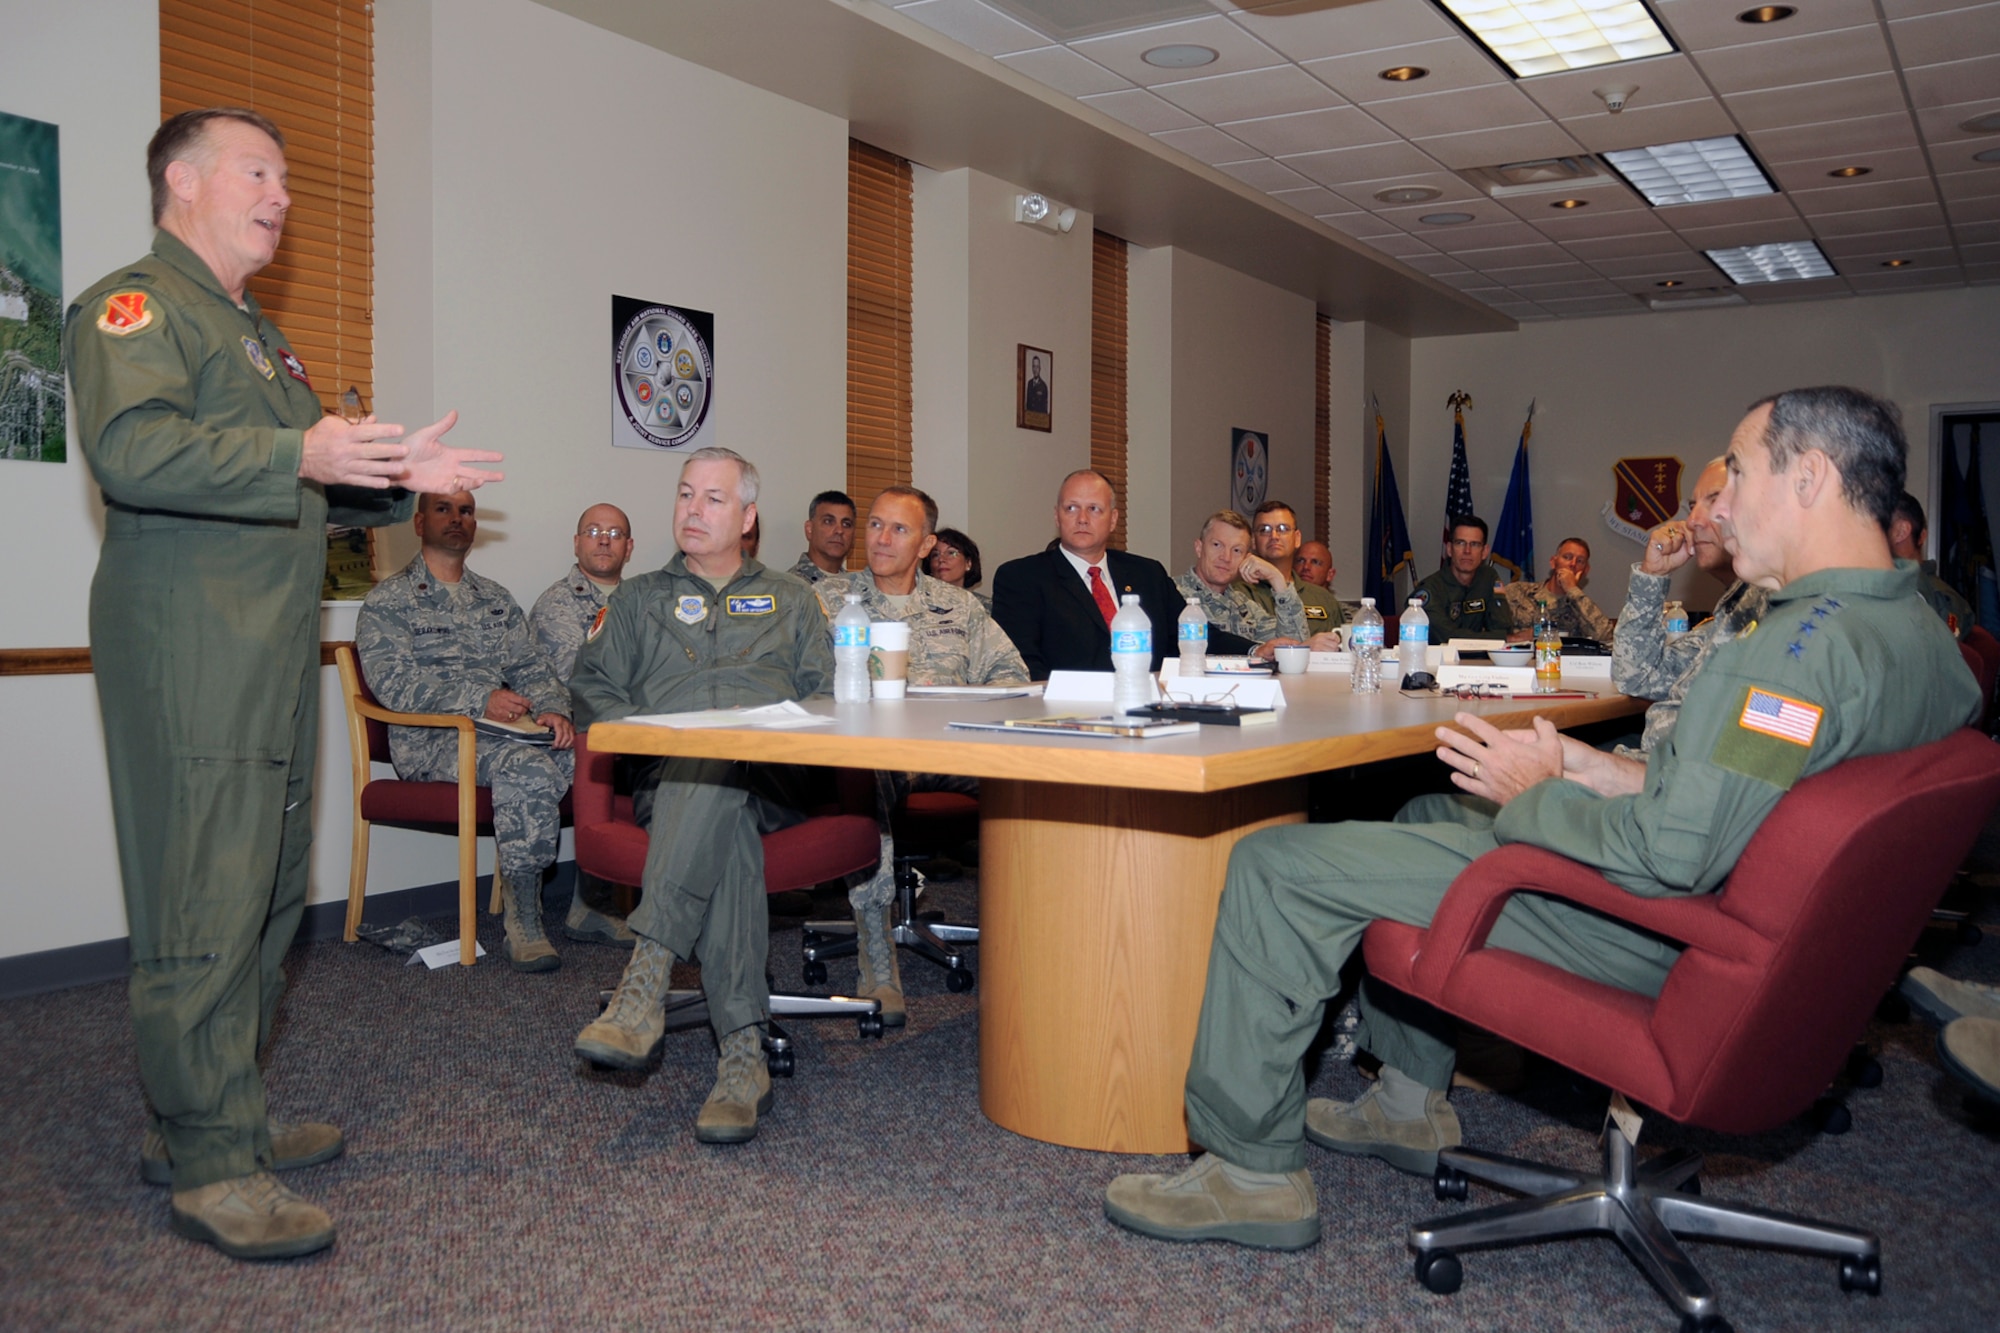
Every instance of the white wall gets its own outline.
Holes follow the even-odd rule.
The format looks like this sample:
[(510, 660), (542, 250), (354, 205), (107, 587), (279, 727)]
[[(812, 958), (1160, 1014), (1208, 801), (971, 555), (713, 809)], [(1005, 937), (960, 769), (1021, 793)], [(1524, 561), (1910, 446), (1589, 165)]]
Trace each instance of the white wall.
[(1329, 441), (1329, 530), (1312, 534), (1328, 544), (1336, 567), (1333, 589), (1343, 598), (1359, 598), (1362, 589), (1363, 559), (1370, 494), (1365, 483), (1373, 456), (1372, 422), (1364, 420), (1353, 404), (1366, 402), (1365, 323), (1334, 323), (1329, 336), (1329, 402), (1331, 406)]
[[(1537, 559), (1544, 564), (1564, 535), (1583, 535), (1593, 548), (1591, 593), (1609, 614), (1617, 615), (1638, 546), (1608, 530), (1599, 511), (1613, 498), (1611, 467), (1621, 457), (1673, 455), (1683, 460), (1682, 500), (1701, 464), (1724, 450), (1729, 433), (1752, 400), (1789, 388), (1826, 383), (1849, 383), (1897, 402), (1911, 437), (1910, 491), (1930, 498), (1928, 422), (1932, 403), (2000, 400), (2000, 365), (1993, 353), (2000, 326), (2000, 286), (1895, 295), (1531, 324), (1509, 333), (1422, 340), (1411, 346), (1412, 460), (1400, 474), (1420, 568), (1434, 568), (1450, 457), (1451, 420), (1446, 397), (1462, 387), (1476, 400), (1466, 417), (1474, 502), (1490, 523), (1498, 518), (1524, 410), (1532, 397), (1539, 401), (1530, 448)], [(1675, 585), (1698, 606), (1711, 605), (1719, 587), (1690, 572)]]

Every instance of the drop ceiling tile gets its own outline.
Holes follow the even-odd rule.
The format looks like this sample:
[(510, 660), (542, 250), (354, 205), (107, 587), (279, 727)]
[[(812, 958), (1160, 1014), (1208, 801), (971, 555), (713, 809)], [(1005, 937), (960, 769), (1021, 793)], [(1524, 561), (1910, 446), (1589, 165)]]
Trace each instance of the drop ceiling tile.
[(1989, 98), (1994, 88), (2000, 87), (2000, 54), (1983, 54), (1976, 57), (1948, 63), (1906, 68), (1905, 75), (1911, 105), (1918, 109), (1947, 106)]
[(1311, 216), (1349, 211), (1352, 206), (1329, 190), (1319, 186), (1308, 186), (1303, 188), (1276, 191), (1270, 192), (1273, 200)]
[(1942, 227), (1913, 229), (1884, 234), (1822, 239), (1821, 250), (1837, 262), (1875, 258), (1934, 256), (1941, 255), (1948, 257), (1953, 254), (1949, 232)]
[(1592, 214), (1581, 212), (1566, 215), (1553, 213), (1546, 219), (1533, 220), (1531, 224), (1545, 236), (1560, 243), (1586, 238), (1667, 233), (1668, 229), (1648, 210), (1626, 210)]
[(1205, 125), (1159, 133), (1152, 136), (1156, 141), (1209, 165), (1246, 160), (1255, 155), (1245, 144), (1216, 128)]
[(1386, 191), (1412, 187), (1430, 188), (1439, 191), (1434, 198), (1422, 201), (1426, 211), (1448, 208), (1462, 208), (1467, 203), (1490, 202), (1484, 194), (1453, 173), (1436, 171), (1427, 174), (1379, 179), (1344, 187), (1341, 193), (1355, 205), (1378, 211), (1409, 206), (1379, 197)]
[(1441, 168), (1438, 161), (1411, 144), (1395, 143), (1290, 156), (1281, 159), (1289, 166), (1313, 180), (1338, 190), (1353, 183), (1435, 173)]
[(1624, 289), (1606, 280), (1593, 278), (1584, 280), (1565, 282), (1523, 284), (1510, 282), (1509, 287), (1518, 294), (1546, 306), (1550, 301), (1591, 297), (1627, 296)]
[(1811, 230), (1801, 221), (1770, 221), (1688, 229), (1680, 233), (1682, 239), (1693, 248), (1704, 250), (1790, 241), (1804, 241), (1812, 239)]
[(1329, 56), (1381, 50), (1431, 40), (1459, 37), (1455, 26), (1429, 5), (1411, 4), (1404, 0), (1368, 0), (1364, 3), (1301, 12), (1287, 0), (1267, 6), (1279, 12), (1261, 13), (1248, 4), (1230, 16), (1234, 22), (1289, 58), (1302, 62)]
[[(1374, 210), (1387, 221), (1407, 230), (1460, 234), (1493, 226), (1518, 228), (1520, 224), (1510, 213), (1489, 200), (1478, 199), (1447, 202), (1435, 200), (1414, 204), (1394, 204), (1375, 199), (1371, 194), (1349, 191), (1349, 196), (1361, 194), (1355, 201)], [(1421, 217), (1444, 212), (1473, 215), (1471, 222), (1439, 226), (1420, 222)], [(1538, 238), (1523, 231), (1520, 235), (1521, 244)]]
[(1342, 104), (1341, 99), (1295, 66), (1287, 66), (1157, 85), (1152, 91), (1211, 124), (1278, 115)]
[(1563, 127), (1590, 152), (1601, 152), (1735, 134), (1737, 126), (1719, 101), (1709, 98), (1656, 106), (1628, 106), (1622, 113), (1589, 115), (1563, 119)]
[(1354, 107), (1333, 107), (1272, 117), (1225, 122), (1220, 128), (1272, 157), (1394, 142), (1400, 137), (1367, 114)]
[(1051, 46), (1001, 57), (1001, 63), (1046, 86), (1072, 97), (1116, 91), (1132, 86), (1127, 80), (1061, 46)]
[(1967, 264), (1977, 263), (1984, 264), (2000, 262), (2000, 241), (1960, 246), (1960, 252)]
[[(1503, 194), (1495, 200), (1516, 216), (1534, 225), (1550, 220), (1567, 220), (1617, 213), (1653, 212), (1640, 196), (1614, 177), (1595, 184), (1575, 184), (1567, 188)], [(1559, 209), (1554, 204), (1566, 199), (1585, 200), (1583, 208)]]
[(1291, 190), (1309, 186), (1310, 182), (1296, 172), (1269, 158), (1256, 158), (1218, 165), (1218, 169), (1255, 189), (1268, 193), (1281, 190)]
[(1828, 176), (1829, 171), (1848, 166), (1865, 166), (1871, 168), (1869, 174), (1850, 183), (1854, 185), (1929, 178), (1930, 166), (1921, 150), (1914, 148), (1850, 154), (1783, 164), (1765, 164), (1781, 189), (1798, 192), (1842, 187), (1844, 179)]
[(1404, 262), (1421, 272), (1438, 279), (1447, 281), (1455, 277), (1472, 276), (1472, 271), (1463, 267), (1454, 257), (1434, 251), (1405, 258)]
[(1371, 237), (1367, 243), (1373, 248), (1395, 257), (1405, 259), (1415, 256), (1437, 256), (1438, 252), (1417, 237), (1406, 235)]
[(1796, 211), (1784, 194), (1769, 194), (1747, 198), (1675, 205), (1654, 210), (1662, 222), (1678, 231), (1701, 227), (1775, 220), (1796, 221)]
[(997, 56), (1050, 45), (1049, 39), (1031, 28), (975, 0), (924, 0), (920, 3), (897, 6), (902, 14), (964, 45), (989, 56)]
[(1918, 128), (1927, 142), (1934, 144), (1977, 139), (2000, 144), (2000, 131), (1966, 129), (1964, 122), (2000, 110), (2000, 99), (1987, 98), (1973, 102), (1923, 108), (1917, 112)]
[(1508, 266), (1487, 266), (1482, 269), (1490, 278), (1516, 290), (1524, 290), (1533, 285), (1568, 282), (1601, 281), (1601, 277), (1589, 266), (1576, 260), (1561, 263)]
[(1812, 219), (1813, 230), (1821, 237), (1854, 236), (1940, 225), (1945, 221), (1940, 205), (1928, 204), (1863, 210), (1819, 216)]
[(1988, 196), (1984, 198), (1952, 200), (1946, 204), (1946, 212), (1954, 226), (1982, 222), (1990, 222), (2000, 219), (2000, 196)]
[(1753, 149), (1766, 165), (1890, 149), (1915, 148), (1919, 144), (1907, 109), (1887, 114), (1844, 118), (1823, 123), (1757, 131), (1748, 135)]
[(1551, 122), (1439, 136), (1417, 140), (1417, 145), (1448, 167), (1458, 169), (1527, 161), (1581, 153), (1579, 145), (1560, 127)]
[[(1143, 87), (1185, 80), (1192, 76), (1217, 76), (1284, 65), (1284, 58), (1225, 17), (1209, 16), (1076, 40), (1068, 45), (1073, 51)], [(1197, 45), (1217, 51), (1217, 61), (1193, 70), (1160, 68), (1143, 62), (1143, 53), (1164, 45)]]
[(1992, 51), (2000, 34), (2000, 4), (1989, 3), (1911, 18), (1892, 19), (1889, 25), (1890, 38), (1903, 65), (1909, 67), (1946, 63), (1963, 58), (1969, 52)]
[(1439, 280), (1461, 291), (1486, 299), (1489, 295), (1505, 297), (1510, 295), (1504, 287), (1496, 285), (1484, 274), (1468, 271), (1441, 276)]
[(1991, 285), (2000, 282), (2000, 262), (1975, 265), (1967, 264), (1965, 270), (1969, 282), (1975, 285)]
[(1374, 237), (1400, 232), (1400, 228), (1383, 221), (1370, 212), (1352, 212), (1316, 215), (1320, 221), (1337, 230), (1356, 239), (1364, 240)]
[(1536, 301), (1542, 308), (1557, 317), (1603, 316), (1645, 313), (1648, 307), (1623, 292), (1617, 294), (1571, 298), (1543, 298)]
[(1470, 267), (1483, 271), (1498, 268), (1517, 268), (1570, 262), (1572, 257), (1560, 247), (1544, 241), (1531, 244), (1519, 244), (1480, 248), (1438, 245)]
[(1689, 58), (1681, 52), (1601, 67), (1565, 71), (1521, 79), (1517, 86), (1553, 117), (1564, 120), (1607, 113), (1607, 105), (1594, 91), (1602, 87), (1631, 88), (1626, 111), (1643, 106), (1656, 106), (1711, 97), (1711, 91)]
[(1130, 89), (1124, 91), (1080, 98), (1081, 102), (1116, 119), (1141, 132), (1150, 134), (1169, 130), (1194, 127), (1202, 123), (1199, 119), (1144, 90)]
[(1992, 148), (2000, 148), (2000, 138), (1981, 140), (1970, 140), (1956, 144), (1941, 145), (1933, 149), (1932, 156), (1938, 170), (1942, 174), (1990, 172), (2000, 168), (2000, 161), (1981, 161), (1974, 155)]
[[(1531, 228), (1514, 220), (1439, 225), (1422, 223), (1421, 217), (1425, 212), (1442, 211), (1433, 206), (1384, 214), (1385, 218), (1414, 233), (1428, 238), (1435, 248), (1459, 255), (1473, 250), (1500, 247), (1535, 246), (1546, 244), (1543, 238)], [(1452, 205), (1449, 211), (1476, 211), (1461, 205)], [(1551, 256), (1552, 260), (1566, 257), (1558, 254)]]
[(1744, 24), (1734, 17), (1751, 6), (1707, 0), (1654, 0), (1653, 11), (1667, 24), (1682, 47), (1697, 53), (1738, 44), (1768, 42), (1780, 34), (1795, 36), (1874, 23), (1877, 19), (1872, 0), (1810, 0), (1797, 6), (1798, 13), (1776, 24)]
[(1993, 197), (2000, 194), (2000, 164), (1980, 164), (1985, 169), (1972, 171), (1940, 174), (1937, 181), (1948, 208), (1953, 202)]
[[(1446, 39), (1302, 62), (1301, 68), (1350, 100), (1364, 105), (1384, 100), (1484, 86), (1509, 85), (1509, 77), (1498, 65), (1461, 35)], [(1422, 79), (1407, 82), (1381, 79), (1382, 70), (1409, 65), (1430, 71)]]
[(1976, 2), (1976, 0), (1882, 0), (1882, 9), (1890, 20), (1965, 8)]
[(1839, 277), (1801, 280), (1776, 283), (1749, 284), (1731, 289), (1753, 304), (1776, 304), (1801, 301), (1843, 298), (1854, 294), (1846, 279)]
[(1546, 125), (1550, 117), (1516, 88), (1506, 85), (1490, 85), (1482, 87), (1433, 92), (1370, 103), (1368, 113), (1399, 134), (1411, 139), (1510, 126)]
[(1877, 208), (1938, 203), (1936, 186), (1927, 178), (1875, 182), (1872, 176), (1848, 182), (1825, 182), (1831, 188), (1796, 191), (1790, 195), (1800, 212), (1811, 219), (1831, 213)]
[(1878, 23), (1871, 21), (1863, 26), (1816, 33), (1789, 35), (1773, 40), (1707, 51), (1700, 56), (1700, 67), (1716, 90), (1724, 95), (1839, 80), (1892, 71), (1889, 50)]
[(1677, 254), (1642, 256), (1625, 259), (1600, 259), (1592, 261), (1592, 265), (1600, 274), (1615, 281), (1656, 283), (1661, 280), (1675, 278), (1687, 281), (1694, 277), (1714, 278), (1718, 271), (1707, 260), (1683, 246)]
[(1963, 282), (1956, 269), (1948, 274), (1942, 271), (1926, 271), (1911, 269), (1877, 273), (1848, 275), (1846, 280), (1857, 294), (1873, 294), (1961, 286)]
[[(1726, 278), (1711, 264), (1704, 262), (1698, 266), (1688, 265), (1660, 273), (1614, 279), (1616, 285), (1622, 290), (1644, 297), (1656, 296), (1668, 291), (1683, 291), (1708, 287), (1726, 282)], [(1683, 285), (1670, 289), (1659, 286), (1664, 281), (1676, 281)]]
[(1903, 94), (1893, 74), (1879, 73), (1775, 89), (1725, 96), (1725, 103), (1740, 125), (1750, 131), (1787, 128), (1861, 116), (1899, 112), (1905, 109)]
[(1685, 257), (1691, 247), (1670, 232), (1629, 236), (1579, 239), (1564, 242), (1563, 247), (1571, 254), (1594, 264), (1616, 260), (1632, 260), (1663, 256)]
[(1955, 234), (1962, 245), (1966, 245), (2000, 241), (2000, 221), (1977, 221), (1953, 226)]

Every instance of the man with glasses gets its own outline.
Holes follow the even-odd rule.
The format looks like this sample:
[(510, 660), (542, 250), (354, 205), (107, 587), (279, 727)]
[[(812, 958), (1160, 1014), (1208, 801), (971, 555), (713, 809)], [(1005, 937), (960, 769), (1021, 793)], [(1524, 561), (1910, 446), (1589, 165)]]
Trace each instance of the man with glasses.
[[(1296, 567), (1295, 560), (1305, 540), (1293, 508), (1279, 501), (1267, 500), (1255, 510), (1252, 520), (1251, 537), (1255, 554), (1278, 570), (1291, 583), (1304, 607), (1305, 627), (1308, 635), (1318, 635), (1344, 624), (1344, 611), (1339, 602), (1327, 588), (1306, 578), (1303, 571)], [(1275, 596), (1269, 584), (1252, 588), (1253, 596), (1268, 609), (1275, 610)]]
[(1497, 572), (1488, 562), (1488, 528), (1484, 520), (1474, 515), (1459, 515), (1452, 522), (1448, 563), (1421, 582), (1416, 591), (1427, 594), (1432, 640), (1437, 643), (1452, 638), (1503, 638), (1513, 630), (1515, 622), (1506, 599), (1497, 593)]
[(1502, 589), (1514, 624), (1522, 630), (1532, 630), (1537, 620), (1539, 606), (1545, 603), (1558, 632), (1567, 637), (1581, 637), (1605, 643), (1613, 642), (1615, 625), (1611, 620), (1583, 590), (1589, 576), (1590, 548), (1582, 538), (1570, 537), (1561, 542), (1555, 554), (1550, 557), (1548, 578), (1539, 584), (1520, 579)]
[[(1304, 643), (1306, 636), (1304, 609), (1295, 585), (1268, 562), (1250, 553), (1250, 526), (1236, 510), (1220, 510), (1207, 518), (1194, 545), (1195, 563), (1175, 581), (1181, 596), (1199, 601), (1210, 624), (1210, 648), (1223, 655), (1242, 651), (1269, 658), (1277, 647)], [(1273, 595), (1273, 608), (1266, 608), (1255, 594), (1260, 588)]]
[[(567, 685), (580, 647), (603, 618), (610, 594), (621, 584), (623, 570), (633, 555), (634, 543), (631, 521), (621, 509), (608, 503), (591, 506), (580, 516), (573, 542), (576, 561), (571, 570), (536, 599), (529, 617), (530, 630), (557, 677)], [(564, 936), (577, 942), (631, 945), (635, 937), (619, 916), (591, 904), (590, 899), (608, 903), (612, 892), (610, 885), (579, 870), (576, 885), (563, 927)]]

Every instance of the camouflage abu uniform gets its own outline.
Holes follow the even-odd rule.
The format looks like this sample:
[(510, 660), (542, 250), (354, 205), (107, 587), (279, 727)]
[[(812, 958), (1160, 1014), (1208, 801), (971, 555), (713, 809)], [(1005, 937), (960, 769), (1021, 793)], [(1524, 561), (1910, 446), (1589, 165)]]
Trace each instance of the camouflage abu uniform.
[[(721, 590), (690, 570), (679, 552), (661, 570), (625, 579), (597, 635), (580, 651), (571, 680), (579, 726), (641, 714), (769, 704), (827, 692), (834, 676), (831, 637), (812, 590), (791, 574), (772, 571), (749, 557)], [(645, 766), (634, 794), (634, 818), (650, 832), (642, 899), (627, 921), (634, 931), (684, 959), (698, 956), (713, 1029), (719, 1038), (769, 1017), (766, 971), (769, 935), (760, 834), (801, 822), (812, 801), (813, 770), (778, 765), (673, 757)]]
[(1662, 618), (1669, 577), (1647, 573), (1634, 563), (1631, 571), (1628, 598), (1615, 629), (1612, 674), (1614, 688), (1627, 695), (1656, 701), (1646, 713), (1640, 747), (1618, 746), (1614, 753), (1641, 761), (1673, 731), (1684, 695), (1699, 669), (1717, 647), (1734, 639), (1762, 616), (1768, 601), (1768, 591), (1737, 581), (1727, 590), (1711, 616), (1670, 642)]
[[(893, 599), (879, 589), (870, 570), (849, 574), (828, 576), (813, 588), (825, 613), (830, 619), (843, 608), (845, 593), (858, 592), (871, 621), (898, 621), (910, 625), (909, 682), (914, 685), (965, 685), (1026, 684), (1030, 676), (1016, 647), (974, 594), (917, 571), (914, 593), (907, 599)], [(899, 610), (894, 601), (906, 602)]]
[(572, 673), (577, 654), (613, 590), (602, 587), (586, 575), (579, 566), (574, 565), (570, 571), (540, 595), (529, 614), (529, 628), (558, 679), (566, 682)]
[(1614, 637), (1614, 623), (1581, 588), (1565, 593), (1557, 593), (1544, 583), (1521, 580), (1509, 584), (1500, 590), (1507, 603), (1515, 627), (1533, 631), (1538, 619), (1537, 602), (1543, 600), (1549, 601), (1551, 617), (1559, 634), (1610, 643)]
[(791, 568), (790, 572), (804, 580), (809, 584), (815, 584), (831, 575), (813, 563), (810, 552), (803, 552), (796, 563)]
[(1244, 638), (1254, 646), (1281, 637), (1303, 641), (1309, 636), (1303, 606), (1294, 581), (1283, 593), (1274, 596), (1275, 610), (1268, 610), (1260, 604), (1249, 585), (1240, 579), (1233, 579), (1220, 594), (1204, 584), (1195, 569), (1191, 568), (1174, 581), (1182, 595), (1198, 598), (1212, 629)]
[[(534, 714), (570, 714), (570, 697), (529, 635), (526, 619), (505, 587), (466, 569), (457, 590), (434, 576), (420, 553), (405, 568), (370, 591), (356, 622), (356, 647), (369, 687), (384, 706), (400, 711), (483, 717), (491, 691), (504, 686), (530, 699)], [(560, 830), (559, 802), (573, 780), (573, 752), (484, 736), (476, 742), (477, 776), (492, 791), (498, 871), (509, 884), (539, 893), (540, 875), (556, 859)], [(396, 773), (407, 781), (455, 781), (458, 732), (440, 728), (390, 727), (389, 740)]]
[(1919, 592), (1958, 639), (1964, 640), (1974, 626), (1975, 619), (1972, 607), (1960, 593), (1938, 575), (1936, 561), (1925, 560), (1919, 564)]

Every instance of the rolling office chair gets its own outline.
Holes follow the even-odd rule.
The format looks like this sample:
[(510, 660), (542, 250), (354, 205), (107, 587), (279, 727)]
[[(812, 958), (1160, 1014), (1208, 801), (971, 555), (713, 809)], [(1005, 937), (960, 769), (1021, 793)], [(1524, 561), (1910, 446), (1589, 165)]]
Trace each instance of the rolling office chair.
[[(574, 836), (577, 868), (615, 884), (641, 886), (648, 845), (648, 832), (634, 821), (631, 795), (617, 791), (614, 780), (615, 754), (590, 751), (586, 732), (577, 734), (576, 771), (572, 794), (576, 811)], [(828, 813), (762, 836), (767, 895), (810, 886), (874, 867), (880, 860), (880, 835), (873, 817), (848, 813)], [(771, 1017), (764, 1039), (768, 1067), (773, 1075), (790, 1076), (794, 1068), (793, 1045), (778, 1017), (855, 1017), (860, 1036), (878, 1038), (884, 1033), (878, 1000), (839, 996), (825, 997), (773, 991), (770, 998)], [(669, 991), (666, 1003), (668, 1032), (706, 1025), (709, 1017), (701, 991)]]
[[(1722, 889), (1709, 895), (1644, 898), (1623, 891), (1593, 871), (1540, 849), (1515, 844), (1484, 855), (1455, 880), (1427, 929), (1380, 921), (1368, 929), (1363, 948), (1372, 976), (1585, 1075), (1675, 1121), (1731, 1133), (1757, 1133), (1782, 1124), (1813, 1103), (1834, 1075), (2000, 795), (2000, 746), (1968, 729), (1912, 751), (1854, 759), (1798, 783), (1765, 820)], [(1682, 1317), (1684, 1330), (1723, 1327), (1714, 1295), (1674, 1237), (1685, 1235), (1822, 1254), (1838, 1259), (1841, 1288), (1880, 1294), (1880, 1245), (1871, 1233), (1697, 1196), (1702, 1155), (1680, 1148), (1641, 1164), (1626, 1134), (1607, 1124), (1601, 1177), (1464, 1148), (1441, 1152), (1435, 1184), (1439, 1198), (1464, 1198), (1469, 1178), (1532, 1197), (1419, 1223), (1408, 1232), (1420, 1282), (1441, 1294), (1459, 1287), (1463, 1250), (1582, 1234), (1611, 1233)], [(1686, 944), (1656, 999), (1606, 986), (1484, 943), (1510, 894), (1526, 891), (1562, 898)]]

